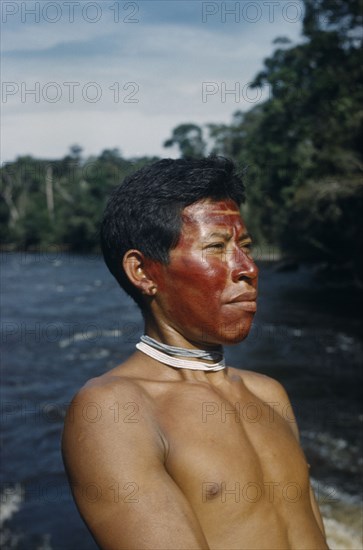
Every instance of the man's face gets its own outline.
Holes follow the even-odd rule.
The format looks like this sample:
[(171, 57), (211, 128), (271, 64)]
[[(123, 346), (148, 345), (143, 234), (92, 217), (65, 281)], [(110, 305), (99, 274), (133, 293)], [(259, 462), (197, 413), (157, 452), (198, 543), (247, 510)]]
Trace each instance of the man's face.
[(170, 253), (170, 261), (168, 265), (154, 264), (150, 265), (152, 275), (157, 285), (158, 291), (152, 307), (155, 316), (193, 343), (214, 345), (236, 343), (242, 340), (248, 335), (256, 308), (257, 282), (258, 270), (250, 256), (251, 239), (240, 216), (239, 208), (233, 200), (222, 200), (215, 202), (208, 200), (194, 203), (183, 210), (182, 215), (183, 222), (181, 236), (177, 246)]

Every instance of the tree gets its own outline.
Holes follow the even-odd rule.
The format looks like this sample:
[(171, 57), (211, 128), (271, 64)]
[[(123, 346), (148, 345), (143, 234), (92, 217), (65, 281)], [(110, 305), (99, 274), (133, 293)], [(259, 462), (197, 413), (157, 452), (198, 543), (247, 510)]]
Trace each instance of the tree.
[(191, 157), (201, 157), (204, 155), (206, 148), (206, 144), (203, 138), (203, 133), (201, 128), (194, 124), (189, 123), (187, 124), (182, 124), (178, 126), (173, 130), (171, 138), (165, 141), (163, 145), (167, 148), (176, 145), (179, 147), (180, 153), (182, 158)]
[(44, 247), (53, 244), (61, 245), (75, 251), (83, 252), (98, 248), (98, 229), (104, 207), (111, 190), (122, 181), (124, 177), (146, 163), (158, 159), (145, 157), (137, 159), (125, 160), (117, 149), (105, 150), (97, 157), (81, 158), (81, 147), (73, 146), (70, 153), (61, 159), (48, 161), (25, 157), (20, 157), (15, 161), (4, 165), (1, 170), (0, 232), (3, 244), (9, 248), (26, 250)]

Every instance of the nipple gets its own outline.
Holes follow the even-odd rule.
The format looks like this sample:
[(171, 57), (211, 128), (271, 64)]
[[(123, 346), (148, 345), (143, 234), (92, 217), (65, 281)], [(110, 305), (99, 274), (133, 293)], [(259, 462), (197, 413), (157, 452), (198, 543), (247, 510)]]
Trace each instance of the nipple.
[(203, 502), (209, 501), (215, 499), (220, 493), (220, 486), (218, 483), (214, 482), (205, 482), (203, 483), (202, 492), (202, 498)]

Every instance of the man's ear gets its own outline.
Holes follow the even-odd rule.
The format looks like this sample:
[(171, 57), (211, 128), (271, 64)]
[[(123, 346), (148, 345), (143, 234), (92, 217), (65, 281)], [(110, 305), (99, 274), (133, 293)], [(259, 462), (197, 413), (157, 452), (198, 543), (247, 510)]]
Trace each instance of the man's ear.
[(123, 268), (129, 280), (142, 294), (151, 296), (156, 294), (157, 288), (154, 282), (147, 273), (145, 267), (145, 259), (143, 254), (139, 251), (135, 249), (131, 249), (126, 252), (123, 258)]

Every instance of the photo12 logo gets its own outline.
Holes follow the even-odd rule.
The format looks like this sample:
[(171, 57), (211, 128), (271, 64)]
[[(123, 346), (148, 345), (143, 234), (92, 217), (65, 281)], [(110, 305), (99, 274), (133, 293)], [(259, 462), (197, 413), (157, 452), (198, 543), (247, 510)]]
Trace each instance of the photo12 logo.
[(56, 82), (54, 81), (44, 83), (38, 82), (27, 82), (3, 81), (1, 88), (1, 102), (5, 103), (19, 99), (21, 103), (31, 102), (36, 103), (44, 102), (49, 103), (58, 103), (62, 100), (71, 104), (76, 102), (83, 101), (90, 103), (98, 103), (103, 99), (110, 98), (115, 103), (139, 103), (138, 95), (140, 88), (138, 83), (130, 81), (125, 83), (115, 82), (110, 85), (101, 84), (94, 81), (83, 83), (75, 81)]
[(139, 4), (135, 2), (122, 2), (116, 1), (112, 2), (104, 1), (100, 2), (68, 1), (61, 2), (57, 1), (49, 2), (32, 2), (28, 0), (23, 2), (13, 1), (3, 1), (1, 4), (1, 19), (3, 24), (16, 21), (23, 23), (47, 23), (54, 24), (59, 22), (74, 23), (78, 21), (94, 24), (104, 19), (110, 19), (115, 23), (139, 23)]

